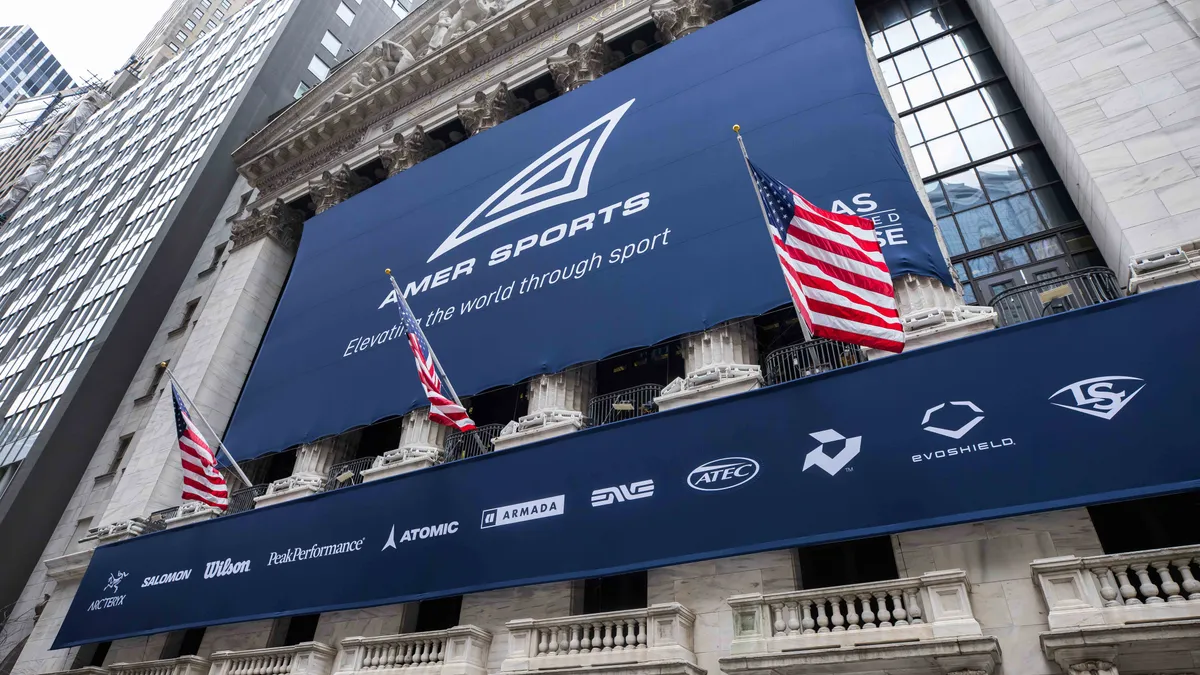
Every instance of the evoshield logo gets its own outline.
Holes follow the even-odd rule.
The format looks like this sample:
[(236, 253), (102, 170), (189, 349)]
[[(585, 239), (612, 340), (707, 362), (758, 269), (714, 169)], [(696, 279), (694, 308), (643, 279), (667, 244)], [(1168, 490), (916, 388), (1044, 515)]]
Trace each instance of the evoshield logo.
[(694, 489), (701, 491), (722, 491), (743, 485), (753, 479), (759, 471), (759, 464), (753, 459), (741, 457), (730, 457), (710, 461), (692, 470), (687, 478), (688, 485)]
[[(1078, 412), (1110, 420), (1145, 387), (1145, 381), (1139, 378), (1127, 376), (1102, 376), (1075, 382), (1055, 392), (1049, 399), (1053, 405)], [(1066, 392), (1070, 392), (1073, 399), (1073, 404), (1058, 403), (1053, 400)], [(1136, 383), (1141, 383), (1131, 393), (1128, 388), (1113, 392), (1114, 387), (1122, 386), (1117, 382), (1124, 382), (1130, 388)], [(1071, 400), (1064, 396), (1059, 400)]]
[[(808, 434), (813, 438), (822, 443), (807, 454), (802, 471), (806, 471), (814, 464), (831, 475), (836, 474), (848, 464), (860, 451), (862, 436), (846, 438), (832, 428)], [(837, 454), (831, 457), (823, 451), (826, 444), (832, 444), (843, 440), (846, 444)]]
[(538, 519), (562, 515), (564, 511), (564, 494), (550, 497), (517, 504), (487, 509), (482, 512), (481, 529), (485, 529)]
[(585, 198), (588, 194), (591, 174), (597, 159), (615, 126), (636, 100), (632, 99), (585, 127), (538, 158), (506, 183), (466, 218), (432, 254), (426, 262), (431, 262), (443, 254), (472, 239), (516, 219), (561, 204)]
[(617, 503), (651, 497), (654, 493), (654, 481), (648, 479), (628, 484), (594, 490), (591, 495), (591, 503), (593, 507), (605, 506)]
[(923, 430), (954, 439), (960, 439), (985, 419), (982, 410), (971, 401), (951, 401), (949, 405), (967, 408), (978, 415), (972, 419), (956, 429), (947, 429), (930, 424), (932, 415), (946, 407), (947, 403), (942, 403), (927, 410), (922, 421)]

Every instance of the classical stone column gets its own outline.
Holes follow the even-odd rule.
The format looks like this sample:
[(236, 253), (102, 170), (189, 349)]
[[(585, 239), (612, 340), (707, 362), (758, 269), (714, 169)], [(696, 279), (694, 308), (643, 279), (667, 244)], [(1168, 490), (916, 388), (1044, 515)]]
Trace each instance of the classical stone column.
[[(995, 327), (995, 312), (991, 308), (966, 305), (960, 292), (943, 284), (939, 279), (908, 274), (893, 279), (898, 311), (904, 326), (906, 342), (905, 351), (986, 331)], [(879, 358), (890, 353), (867, 349), (868, 358)]]
[(447, 427), (429, 420), (429, 407), (424, 407), (412, 411), (405, 415), (402, 421), (400, 442), (397, 448), (386, 452), (375, 460), (372, 467), (361, 472), (364, 482), (388, 477), (435, 465), (443, 459)]
[(358, 176), (348, 165), (344, 164), (334, 172), (324, 171), (320, 179), (310, 181), (309, 185), (311, 194), (316, 207), (316, 213), (319, 214), (357, 194), (371, 185), (371, 180)]
[(658, 29), (660, 38), (666, 43), (687, 35), (714, 22), (728, 10), (729, 0), (660, 0), (651, 5), (650, 13)]
[(495, 91), (490, 94), (481, 91), (476, 93), (472, 102), (458, 104), (458, 115), (470, 136), (493, 127), (525, 111), (528, 106), (526, 102), (515, 97), (509, 90), (506, 83), (501, 82)]
[(752, 390), (761, 386), (764, 382), (758, 361), (757, 342), (754, 323), (750, 320), (737, 320), (682, 338), (686, 375), (669, 384), (654, 401), (661, 411), (711, 399)]
[(272, 482), (264, 495), (255, 498), (256, 507), (284, 502), (324, 491), (328, 480), (330, 471), (334, 465), (348, 460), (357, 448), (360, 436), (359, 432), (349, 432), (340, 435), (317, 440), (300, 446), (297, 450), (292, 474), (285, 478)]
[(547, 65), (558, 89), (564, 94), (573, 90), (602, 76), (615, 66), (614, 54), (604, 41), (604, 36), (597, 32), (592, 39), (583, 45), (573, 43), (568, 46), (565, 54), (548, 58)]
[(583, 428), (586, 422), (587, 407), (595, 391), (595, 364), (589, 364), (558, 373), (535, 376), (528, 385), (529, 413), (515, 422), (510, 422), (492, 444), (496, 450), (506, 449), (522, 444), (554, 437), (573, 432)]
[(430, 137), (424, 130), (422, 126), (417, 125), (407, 138), (397, 131), (391, 142), (379, 147), (381, 162), (388, 173), (389, 178), (436, 154), (445, 148), (445, 143)]
[[(171, 368), (218, 435), (225, 429), (290, 268), (305, 215), (278, 200), (231, 224), (231, 252), (217, 273), (204, 308)], [(179, 505), (182, 470), (177, 459), (171, 460), (172, 453), (178, 453), (175, 424), (169, 396), (159, 396), (147, 416), (146, 428), (135, 439), (125, 470), (103, 515), (95, 521), (106, 528), (120, 528), (122, 521), (134, 522), (154, 511)], [(250, 187), (240, 178), (230, 194), (239, 194)]]

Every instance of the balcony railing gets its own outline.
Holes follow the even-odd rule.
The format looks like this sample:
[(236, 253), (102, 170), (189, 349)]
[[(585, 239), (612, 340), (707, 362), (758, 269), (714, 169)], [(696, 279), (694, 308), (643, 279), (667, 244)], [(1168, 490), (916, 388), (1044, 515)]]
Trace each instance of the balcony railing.
[(448, 432), (445, 443), (446, 451), (446, 461), (449, 462), (485, 454), (493, 450), (492, 440), (499, 436), (504, 425), (496, 423), (479, 426), (475, 430), (465, 433), (454, 430)]
[(1041, 589), (1049, 610), (1048, 621), (1051, 631), (1072, 630), (1085, 626), (1120, 626), (1163, 621), (1200, 620), (1200, 546), (1185, 546), (1136, 552), (1080, 558), (1068, 556), (1034, 561), (1031, 565), (1033, 579)]
[(230, 493), (229, 506), (223, 515), (231, 515), (245, 511), (252, 510), (255, 506), (255, 498), (265, 495), (268, 488), (268, 484), (259, 484)]
[(510, 636), (510, 650), (500, 668), (504, 672), (513, 672), (604, 667), (622, 664), (675, 661), (695, 664), (693, 641), (695, 614), (678, 603), (666, 603), (641, 609), (544, 619), (521, 619), (505, 623)]
[(727, 599), (732, 611), (734, 636), (731, 646), (732, 655), (771, 654), (799, 650), (831, 648), (848, 648), (864, 644), (918, 642), (950, 637), (982, 636), (981, 627), (974, 617), (968, 597), (968, 581), (965, 571), (950, 570), (930, 573), (913, 578), (765, 595), (757, 594), (735, 596)]
[(765, 359), (767, 383), (773, 385), (865, 362), (867, 359), (861, 347), (823, 338), (820, 338), (787, 346), (770, 352)]
[(362, 471), (371, 468), (375, 461), (376, 457), (366, 457), (336, 464), (332, 466), (329, 472), (325, 490), (329, 491), (344, 487), (361, 484), (363, 482)]
[(1109, 268), (1093, 267), (1045, 280), (1008, 289), (995, 296), (989, 304), (997, 313), (1000, 327), (1007, 326), (1112, 300), (1118, 299), (1121, 295), (1116, 276)]
[(291, 646), (239, 651), (222, 651), (212, 654), (210, 675), (330, 675), (336, 650), (324, 644), (315, 642), (304, 642)]
[(661, 392), (664, 386), (657, 384), (644, 384), (592, 398), (589, 404), (588, 413), (589, 426), (597, 426), (623, 420), (630, 419), (656, 411), (654, 400)]
[(385, 673), (389, 671), (408, 670), (415, 668), (441, 670), (443, 666), (453, 666), (455, 674), (482, 675), (486, 673), (487, 657), (492, 639), (492, 634), (476, 626), (466, 625), (446, 630), (372, 637), (346, 637), (340, 642), (341, 657), (337, 659), (337, 675), (349, 675), (355, 673)]
[(182, 656), (177, 658), (135, 663), (116, 663), (107, 667), (108, 675), (208, 675), (210, 664), (209, 660), (196, 656)]

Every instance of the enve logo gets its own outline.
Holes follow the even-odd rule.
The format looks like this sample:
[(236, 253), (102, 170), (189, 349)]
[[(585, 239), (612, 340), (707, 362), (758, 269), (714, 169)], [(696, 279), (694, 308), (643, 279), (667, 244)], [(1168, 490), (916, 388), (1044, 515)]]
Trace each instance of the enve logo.
[[(431, 262), (443, 254), (472, 239), (502, 225), (527, 215), (561, 204), (585, 198), (588, 194), (591, 174), (598, 156), (616, 125), (636, 99), (630, 100), (588, 125), (535, 160), (496, 191), (462, 222), (433, 253), (426, 262)], [(485, 220), (482, 224), (475, 224), (481, 217)]]
[(733, 488), (745, 484), (754, 478), (759, 470), (759, 463), (753, 459), (742, 457), (728, 457), (707, 462), (692, 470), (687, 478), (688, 485), (694, 489), (701, 491), (719, 491)]
[(613, 487), (603, 488), (594, 490), (591, 495), (591, 503), (593, 507), (607, 506), (612, 504), (651, 497), (654, 493), (654, 483), (652, 479), (647, 479)]

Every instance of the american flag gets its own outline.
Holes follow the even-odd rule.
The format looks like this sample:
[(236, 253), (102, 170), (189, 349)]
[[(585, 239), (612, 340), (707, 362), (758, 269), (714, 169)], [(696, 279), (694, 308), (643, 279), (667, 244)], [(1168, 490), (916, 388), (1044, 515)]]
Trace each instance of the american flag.
[(392, 280), (401, 318), (402, 330), (407, 336), (415, 361), (420, 381), (431, 405), (429, 415), (430, 420), (463, 432), (474, 430), (476, 426), (467, 414), (464, 408), (446, 395), (450, 388), (444, 372), (440, 372), (425, 336), (394, 279)]
[(191, 419), (187, 409), (174, 384), (171, 384), (178, 439), (183, 469), (183, 499), (198, 501), (221, 510), (226, 510), (228, 506), (228, 490), (224, 479), (217, 469), (215, 455)]
[(895, 302), (891, 276), (876, 239), (872, 221), (853, 215), (837, 214), (820, 209), (782, 183), (766, 174), (751, 163), (751, 168), (767, 217), (774, 246), (796, 309), (814, 336), (900, 353), (904, 346), (904, 333)]

